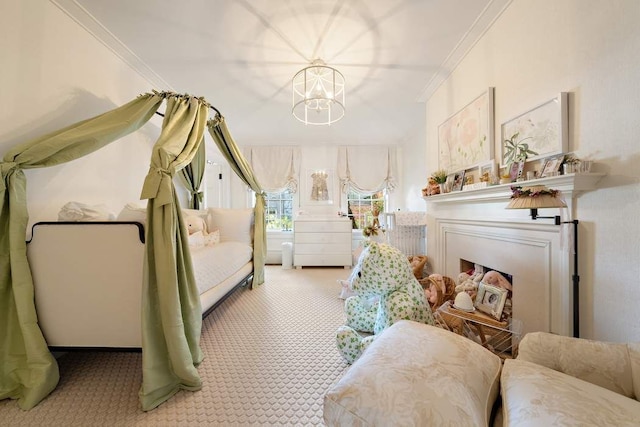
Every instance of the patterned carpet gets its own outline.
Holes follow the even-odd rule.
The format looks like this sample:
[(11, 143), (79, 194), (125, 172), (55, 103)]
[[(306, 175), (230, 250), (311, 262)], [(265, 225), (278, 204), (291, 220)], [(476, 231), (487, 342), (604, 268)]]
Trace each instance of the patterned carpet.
[(235, 293), (204, 320), (201, 344), (205, 359), (198, 369), (204, 385), (199, 392), (182, 391), (167, 402), (147, 413), (140, 410), (137, 395), (141, 382), (141, 355), (137, 353), (103, 352), (87, 353), (68, 353), (59, 358), (61, 380), (55, 391), (31, 411), (23, 411), (11, 400), (0, 401), (0, 426), (187, 426), (194, 425), (237, 426), (255, 425), (282, 426), (322, 425), (322, 401), (324, 393), (343, 373), (347, 366), (342, 360), (335, 346), (335, 330), (343, 322), (342, 301), (338, 297), (341, 287), (335, 280), (348, 277), (349, 271), (339, 268), (305, 268), (301, 270), (284, 270), (279, 266), (267, 266), (265, 284), (253, 290), (241, 289)]

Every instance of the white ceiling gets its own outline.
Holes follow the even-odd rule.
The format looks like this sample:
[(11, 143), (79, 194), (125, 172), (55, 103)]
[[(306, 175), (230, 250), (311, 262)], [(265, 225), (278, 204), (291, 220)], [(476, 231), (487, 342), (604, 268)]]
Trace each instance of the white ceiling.
[[(425, 124), (424, 101), (511, 0), (190, 0), (186, 1), (154, 0), (52, 0), (153, 83), (158, 90), (172, 90), (204, 97), (221, 111), (226, 118), (235, 140), (241, 145), (266, 144), (379, 144), (402, 143), (423, 135)], [(291, 77), (315, 58), (320, 58), (344, 74), (346, 81), (346, 117), (331, 126), (306, 126), (291, 116)]]

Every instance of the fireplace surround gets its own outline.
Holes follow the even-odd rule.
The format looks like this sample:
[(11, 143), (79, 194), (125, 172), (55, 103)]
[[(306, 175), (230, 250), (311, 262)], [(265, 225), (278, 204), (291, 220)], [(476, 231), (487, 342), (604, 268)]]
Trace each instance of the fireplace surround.
[(562, 335), (572, 335), (572, 283), (571, 285), (573, 247), (571, 227), (565, 227), (543, 220), (531, 221), (527, 211), (505, 209), (510, 199), (512, 185), (543, 185), (560, 191), (567, 205), (566, 209), (546, 209), (544, 215), (561, 215), (565, 221), (576, 217), (576, 201), (582, 192), (595, 189), (597, 182), (605, 175), (601, 173), (584, 174), (571, 174), (533, 180), (521, 183), (497, 185), (474, 190), (454, 192), (440, 195), (424, 197), (427, 207), (427, 253), (431, 261), (430, 270), (454, 278), (459, 274), (462, 260), (467, 260), (511, 274), (514, 287), (512, 300), (513, 308), (513, 318), (522, 321), (523, 333), (538, 331), (550, 332)]

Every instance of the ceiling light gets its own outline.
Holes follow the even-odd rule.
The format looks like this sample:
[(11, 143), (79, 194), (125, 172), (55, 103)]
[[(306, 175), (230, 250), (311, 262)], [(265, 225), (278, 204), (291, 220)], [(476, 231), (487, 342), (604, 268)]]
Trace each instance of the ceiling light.
[(317, 59), (309, 66), (296, 73), (292, 81), (293, 105), (292, 112), (295, 118), (308, 125), (329, 125), (343, 118), (345, 113), (345, 83), (344, 76), (337, 70), (328, 66), (321, 60)]

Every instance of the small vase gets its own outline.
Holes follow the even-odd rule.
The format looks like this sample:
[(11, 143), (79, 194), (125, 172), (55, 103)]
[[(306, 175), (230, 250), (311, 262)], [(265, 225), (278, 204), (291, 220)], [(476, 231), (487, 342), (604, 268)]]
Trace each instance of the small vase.
[(439, 183), (438, 186), (439, 186), (440, 194), (444, 194), (447, 193), (446, 183)]

